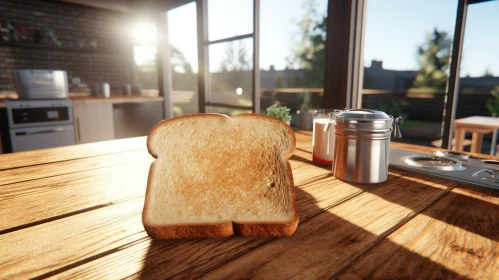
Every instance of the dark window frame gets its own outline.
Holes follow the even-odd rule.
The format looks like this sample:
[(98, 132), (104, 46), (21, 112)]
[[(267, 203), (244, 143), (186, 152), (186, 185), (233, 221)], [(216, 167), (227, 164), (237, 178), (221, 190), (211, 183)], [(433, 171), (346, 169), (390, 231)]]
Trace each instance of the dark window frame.
[[(260, 84), (259, 49), (259, 40), (260, 0), (253, 0), (253, 32), (251, 33), (214, 40), (210, 41), (208, 35), (208, 11), (207, 0), (195, 0), (197, 5), (198, 55), (198, 86), (199, 108), (199, 113), (205, 113), (207, 106), (226, 108), (241, 109), (251, 110), (254, 113), (260, 113)], [(239, 40), (252, 37), (253, 41), (252, 93), (252, 106), (243, 106), (230, 104), (209, 102), (209, 97), (210, 93), (209, 88), (209, 45)]]

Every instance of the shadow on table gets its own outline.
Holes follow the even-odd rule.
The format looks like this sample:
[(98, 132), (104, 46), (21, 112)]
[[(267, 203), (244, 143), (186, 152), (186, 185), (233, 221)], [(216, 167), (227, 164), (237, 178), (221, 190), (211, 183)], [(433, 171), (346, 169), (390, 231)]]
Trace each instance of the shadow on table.
[(308, 159), (294, 155), (288, 160), (290, 160), (300, 162), (308, 164), (312, 164), (316, 167), (329, 171), (331, 171), (332, 167), (331, 165), (322, 165), (316, 164), (312, 161)]
[[(448, 224), (495, 241), (499, 241), (499, 204), (488, 202), (491, 200), (499, 201), (499, 191), (495, 191), (485, 188), (459, 185), (460, 192), (453, 191), (442, 195), (438, 202), (424, 211), (424, 215), (434, 218)], [(391, 202), (401, 205), (415, 211), (421, 207), (417, 200), (418, 194), (425, 193), (434, 193), (440, 191), (436, 187), (422, 181), (432, 179), (428, 176), (409, 172), (394, 170), (390, 170), (391, 175), (404, 176), (403, 178), (398, 178), (397, 184), (401, 187), (397, 192), (401, 194), (398, 196), (391, 192), (384, 192), (381, 185), (377, 188), (367, 188), (365, 191)], [(407, 200), (402, 204), (396, 199), (406, 193), (413, 194), (413, 201)], [(433, 179), (450, 188), (457, 184), (440, 179)], [(490, 213), (498, 213), (495, 217)], [(413, 180), (419, 180), (418, 184)]]
[[(285, 238), (261, 238), (231, 237), (216, 239), (192, 239), (152, 241), (149, 248), (140, 277), (144, 279), (172, 278), (196, 278), (200, 276), (234, 278), (272, 278), (287, 279), (291, 277), (300, 278), (321, 278), (335, 276), (340, 272), (342, 277), (347, 276), (354, 278), (406, 278), (410, 277), (425, 278), (439, 278), (462, 279), (466, 278), (443, 266), (386, 239), (380, 241), (380, 237), (346, 220), (319, 208), (313, 196), (305, 191), (296, 188), (301, 220), (295, 235)], [(213, 271), (226, 273), (222, 275), (211, 275), (207, 273)], [(371, 191), (371, 186), (362, 185), (361, 189)], [(376, 250), (368, 250), (378, 242)]]

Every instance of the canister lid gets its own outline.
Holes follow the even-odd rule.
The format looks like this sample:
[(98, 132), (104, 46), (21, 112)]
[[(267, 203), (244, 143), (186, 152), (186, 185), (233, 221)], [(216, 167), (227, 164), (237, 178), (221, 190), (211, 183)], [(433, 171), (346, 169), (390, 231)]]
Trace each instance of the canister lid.
[(336, 115), (336, 121), (345, 122), (358, 122), (360, 121), (364, 123), (371, 122), (381, 122), (386, 121), (391, 122), (394, 118), (381, 111), (366, 109), (349, 109), (351, 110), (346, 110)]
[(352, 109), (350, 110), (346, 110), (336, 115), (335, 120), (335, 128), (349, 133), (358, 132), (365, 133), (363, 132), (374, 133), (388, 133), (388, 137), (391, 132), (394, 120), (393, 117), (381, 111), (365, 109)]

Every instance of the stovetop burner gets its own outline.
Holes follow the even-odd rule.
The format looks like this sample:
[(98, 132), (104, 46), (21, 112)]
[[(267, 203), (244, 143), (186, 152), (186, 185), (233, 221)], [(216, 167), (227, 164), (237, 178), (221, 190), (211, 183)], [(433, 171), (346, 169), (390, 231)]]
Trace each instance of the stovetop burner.
[(474, 173), (472, 176), (477, 177), (483, 180), (487, 180), (491, 181), (495, 183), (499, 183), (499, 170), (487, 169), (483, 169), (479, 171)]
[(467, 169), (460, 162), (447, 158), (428, 155), (412, 155), (404, 158), (404, 162), (412, 166), (420, 168), (427, 168), (436, 169), (444, 171), (454, 171)]
[(488, 165), (490, 165), (499, 166), (499, 161), (495, 160), (482, 160), (482, 162)]
[(442, 157), (450, 157), (459, 159), (464, 160), (468, 160), (470, 157), (470, 155), (466, 155), (468, 154), (452, 151), (438, 151), (433, 153), (436, 155)]
[(390, 167), (424, 174), (446, 179), (457, 183), (483, 187), (499, 190), (499, 161), (482, 159), (457, 152), (440, 151), (432, 153), (417, 153), (414, 151), (402, 149), (396, 149), (392, 148), (390, 152)]

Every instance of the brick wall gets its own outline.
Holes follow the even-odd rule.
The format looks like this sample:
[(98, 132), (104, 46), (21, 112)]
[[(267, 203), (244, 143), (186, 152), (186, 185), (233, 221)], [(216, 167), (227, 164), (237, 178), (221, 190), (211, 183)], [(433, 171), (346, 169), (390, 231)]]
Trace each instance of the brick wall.
[[(30, 68), (45, 69), (57, 69), (66, 70), (69, 77), (80, 77), (82, 83), (90, 85), (94, 83), (106, 82), (110, 83), (112, 91), (120, 91), (123, 84), (131, 83), (131, 66), (133, 62), (132, 54), (127, 43), (126, 14), (95, 8), (56, 1), (40, 0), (1, 0), (0, 5), (0, 21), (10, 20), (15, 26), (24, 25), (28, 33), (26, 43), (5, 43), (0, 38), (0, 91), (9, 91), (14, 90), (12, 79), (12, 71), (16, 69)], [(34, 38), (35, 30), (39, 25), (46, 41), (43, 45), (34, 45)], [(63, 46), (57, 46), (49, 41), (48, 31), (52, 31)], [(85, 39), (85, 47), (80, 48), (77, 42), (81, 39)], [(91, 40), (97, 41), (97, 49), (88, 44)]]

